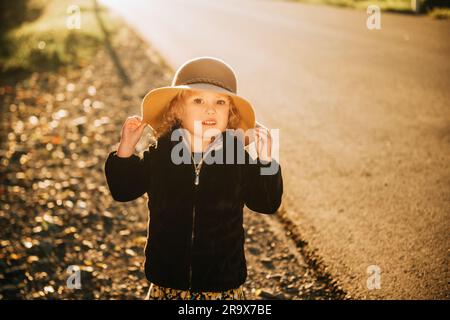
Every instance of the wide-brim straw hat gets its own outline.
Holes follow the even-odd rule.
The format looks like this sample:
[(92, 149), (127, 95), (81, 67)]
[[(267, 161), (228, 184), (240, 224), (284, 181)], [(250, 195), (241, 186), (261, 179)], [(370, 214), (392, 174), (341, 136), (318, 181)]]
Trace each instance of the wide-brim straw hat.
[(170, 86), (158, 87), (148, 92), (143, 99), (141, 106), (142, 117), (143, 121), (150, 125), (153, 130), (157, 131), (162, 123), (162, 117), (170, 101), (182, 90), (206, 90), (229, 95), (239, 112), (240, 120), (238, 127), (245, 131), (255, 127), (255, 114), (253, 106), (248, 100), (237, 94), (237, 78), (233, 68), (222, 60), (218, 58), (207, 56), (203, 56), (189, 60), (180, 66), (176, 72)]

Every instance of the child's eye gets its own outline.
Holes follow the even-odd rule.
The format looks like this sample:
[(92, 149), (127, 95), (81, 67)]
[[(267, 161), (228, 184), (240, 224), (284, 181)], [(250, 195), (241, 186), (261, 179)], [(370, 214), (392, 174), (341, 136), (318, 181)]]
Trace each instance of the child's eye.
[(196, 103), (201, 103), (202, 99), (200, 98), (195, 98), (194, 101)]
[(226, 101), (224, 100), (218, 100), (218, 104), (222, 104), (222, 105), (226, 103)]

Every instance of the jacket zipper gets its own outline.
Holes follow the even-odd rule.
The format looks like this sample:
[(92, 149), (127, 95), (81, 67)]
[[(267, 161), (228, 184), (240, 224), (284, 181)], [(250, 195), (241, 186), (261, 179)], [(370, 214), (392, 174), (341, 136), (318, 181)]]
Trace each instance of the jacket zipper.
[[(189, 290), (191, 290), (192, 286), (192, 250), (194, 241), (195, 233), (195, 204), (195, 200), (194, 198), (194, 202), (192, 214), (193, 217), (192, 222), (191, 245), (191, 258), (189, 272)], [(199, 176), (200, 172), (203, 162), (204, 159), (207, 155), (212, 149), (212, 148), (206, 152), (203, 156), (198, 165), (198, 167), (196, 167), (195, 163), (194, 158), (191, 153), (191, 157), (195, 172), (194, 187), (196, 191), (196, 186), (200, 185), (199, 184)]]
[(193, 224), (192, 228), (191, 243), (191, 257), (189, 273), (189, 290), (191, 290), (192, 280), (192, 251), (194, 238), (194, 234), (195, 216), (195, 205), (194, 203), (193, 210)]

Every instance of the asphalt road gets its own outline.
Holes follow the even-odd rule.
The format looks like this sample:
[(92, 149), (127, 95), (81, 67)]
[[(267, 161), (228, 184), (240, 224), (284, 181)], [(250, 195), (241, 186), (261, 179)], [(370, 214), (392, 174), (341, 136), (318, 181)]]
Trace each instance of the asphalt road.
[[(450, 209), (450, 22), (421, 17), (382, 13), (380, 30), (367, 30), (365, 11), (269, 0), (201, 1), (133, 1), (102, 0), (119, 13), (153, 46), (157, 48), (174, 70), (187, 59), (203, 55), (210, 55), (222, 58), (234, 67), (238, 75), (238, 93), (248, 97), (257, 109), (257, 118), (269, 127), (280, 129), (280, 156), (285, 184), (284, 208), (298, 225), (304, 237), (328, 266), (329, 271), (353, 297), (393, 299), (449, 298), (448, 282)], [(368, 289), (369, 266), (377, 266), (380, 271), (381, 289)]]

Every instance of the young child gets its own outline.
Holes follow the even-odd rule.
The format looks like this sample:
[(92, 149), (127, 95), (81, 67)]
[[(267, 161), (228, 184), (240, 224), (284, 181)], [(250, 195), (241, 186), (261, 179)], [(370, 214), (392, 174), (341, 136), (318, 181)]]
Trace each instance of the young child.
[[(222, 60), (211, 57), (199, 57), (186, 62), (177, 70), (171, 86), (154, 89), (145, 96), (142, 105), (142, 117), (135, 116), (127, 118), (122, 128), (120, 144), (117, 150), (110, 153), (105, 164), (105, 173), (110, 192), (115, 200), (123, 202), (134, 200), (147, 192), (149, 213), (148, 237), (145, 249), (145, 275), (151, 284), (146, 299), (245, 299), (243, 288), (247, 275), (246, 261), (244, 251), (245, 236), (243, 226), (243, 205), (254, 211), (265, 214), (274, 214), (280, 206), (283, 190), (281, 168), (276, 159), (272, 157), (272, 138), (267, 128), (255, 125), (255, 117), (252, 104), (236, 94), (236, 77), (232, 68)], [(154, 131), (158, 142), (145, 151), (142, 158), (134, 154), (135, 147), (148, 123)], [(256, 159), (250, 155), (247, 149), (253, 140), (256, 145)], [(247, 136), (233, 134), (234, 130), (250, 130), (251, 134)], [(269, 174), (262, 174), (263, 169), (277, 168)], [(239, 154), (244, 155), (244, 161), (239, 161)]]

